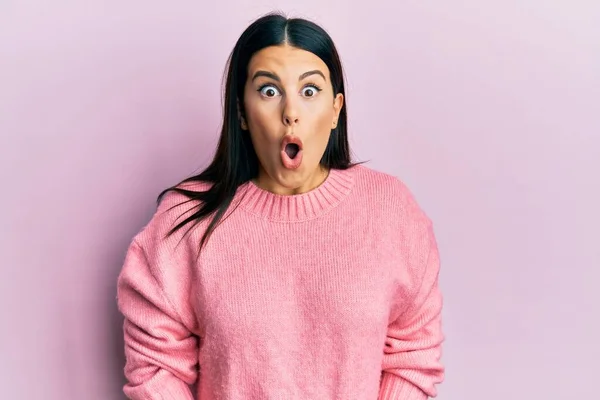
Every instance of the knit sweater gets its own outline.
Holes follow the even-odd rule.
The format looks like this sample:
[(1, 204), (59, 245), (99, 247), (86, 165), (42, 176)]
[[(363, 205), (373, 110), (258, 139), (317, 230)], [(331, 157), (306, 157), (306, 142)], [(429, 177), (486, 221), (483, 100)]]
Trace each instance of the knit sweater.
[[(167, 230), (195, 205), (181, 195), (171, 193), (164, 198), (153, 217), (133, 238), (118, 279), (117, 301), (124, 320), (126, 394), (129, 399), (150, 400), (231, 400), (266, 399), (423, 400), (437, 395), (436, 385), (443, 380), (441, 312), (442, 298), (438, 284), (439, 256), (432, 224), (407, 187), (398, 178), (363, 166), (356, 166), (346, 170), (331, 170), (323, 184), (307, 193), (289, 196), (271, 193), (250, 182), (240, 186), (226, 216), (199, 253), (198, 246), (209, 220), (205, 220), (187, 233), (188, 225), (166, 239)], [(206, 190), (206, 184), (185, 184), (194, 190)]]

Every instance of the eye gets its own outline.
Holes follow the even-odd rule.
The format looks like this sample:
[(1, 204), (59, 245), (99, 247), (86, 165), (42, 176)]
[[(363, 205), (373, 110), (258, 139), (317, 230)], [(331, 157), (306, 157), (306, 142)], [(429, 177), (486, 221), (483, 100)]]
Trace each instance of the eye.
[(321, 88), (314, 84), (309, 84), (302, 89), (302, 94), (306, 97), (313, 97), (319, 92), (322, 90)]
[(269, 84), (266, 84), (261, 86), (258, 90), (261, 94), (262, 95), (266, 97), (274, 97), (278, 95), (279, 95), (279, 93), (278, 89), (274, 86)]

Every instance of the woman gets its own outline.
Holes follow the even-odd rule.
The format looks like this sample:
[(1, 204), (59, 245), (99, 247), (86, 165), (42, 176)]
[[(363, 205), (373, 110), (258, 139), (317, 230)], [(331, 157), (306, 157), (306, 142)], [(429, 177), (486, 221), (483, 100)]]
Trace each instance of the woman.
[(131, 243), (118, 282), (118, 307), (124, 315), (126, 394), (130, 399), (194, 399), (189, 385), (196, 383), (198, 399), (386, 399), (419, 400), (436, 395), (436, 385), (443, 379), (441, 315), (442, 300), (438, 284), (439, 258), (431, 223), (406, 187), (394, 177), (351, 162), (347, 134), (347, 119), (342, 68), (333, 42), (325, 31), (310, 21), (270, 14), (255, 21), (243, 32), (230, 56), (226, 81), (224, 118), (220, 141), (212, 164), (205, 171), (161, 193), (157, 212)]

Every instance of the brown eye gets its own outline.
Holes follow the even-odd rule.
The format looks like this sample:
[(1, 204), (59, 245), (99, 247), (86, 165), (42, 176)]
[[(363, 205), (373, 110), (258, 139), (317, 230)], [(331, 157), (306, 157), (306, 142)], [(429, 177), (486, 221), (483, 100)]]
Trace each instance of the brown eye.
[(268, 97), (274, 97), (278, 95), (279, 93), (277, 89), (274, 86), (270, 85), (263, 85), (259, 90), (259, 91), (263, 96)]
[(308, 97), (310, 97), (314, 96), (315, 92), (314, 94), (314, 89), (310, 88), (306, 88), (304, 91), (304, 95)]
[(305, 87), (304, 87), (302, 91), (302, 94), (306, 97), (314, 97), (321, 89), (314, 85), (309, 85)]

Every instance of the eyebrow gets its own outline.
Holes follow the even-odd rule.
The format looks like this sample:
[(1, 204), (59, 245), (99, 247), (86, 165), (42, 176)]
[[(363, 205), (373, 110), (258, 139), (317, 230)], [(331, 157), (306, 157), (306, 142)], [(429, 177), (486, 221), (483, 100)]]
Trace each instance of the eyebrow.
[[(270, 78), (276, 81), (281, 82), (281, 79), (274, 73), (262, 70), (258, 70), (253, 76), (252, 81), (253, 81), (259, 77), (265, 77)], [(298, 80), (300, 81), (312, 75), (319, 75), (326, 81), (325, 75), (320, 71), (318, 70), (312, 70), (304, 73), (300, 75)]]

